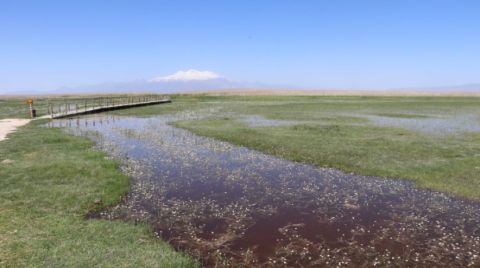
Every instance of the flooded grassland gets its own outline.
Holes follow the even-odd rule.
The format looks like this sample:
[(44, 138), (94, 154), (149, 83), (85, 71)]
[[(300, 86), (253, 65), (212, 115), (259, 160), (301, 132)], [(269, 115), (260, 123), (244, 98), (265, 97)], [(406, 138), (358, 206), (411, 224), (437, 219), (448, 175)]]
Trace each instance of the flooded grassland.
[[(123, 171), (132, 178), (131, 190), (121, 203), (105, 211), (89, 215), (94, 218), (115, 219), (150, 223), (154, 227), (158, 236), (201, 260), (204, 266), (295, 267), (365, 266), (472, 267), (480, 265), (480, 204), (433, 191), (414, 188), (412, 182), (408, 181), (355, 175), (332, 169), (320, 168), (285, 160), (253, 150), (197, 135), (185, 130), (172, 127), (169, 123), (186, 117), (165, 115), (146, 118), (97, 116), (51, 122), (49, 126), (62, 127), (77, 135), (86, 135), (95, 140), (100, 148), (122, 162)], [(255, 118), (242, 119), (252, 124), (284, 125), (284, 123)]]

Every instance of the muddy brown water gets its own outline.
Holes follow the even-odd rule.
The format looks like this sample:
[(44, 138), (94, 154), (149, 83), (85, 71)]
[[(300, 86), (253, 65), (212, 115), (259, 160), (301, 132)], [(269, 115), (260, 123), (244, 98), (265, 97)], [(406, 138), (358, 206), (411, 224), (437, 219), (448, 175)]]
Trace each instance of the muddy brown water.
[(256, 267), (413, 267), (480, 267), (480, 204), (431, 191), (413, 188), (409, 181), (353, 175), (333, 169), (324, 169), (284, 160), (252, 150), (208, 138), (200, 137), (184, 130), (172, 127), (168, 123), (185, 117), (163, 116), (146, 118), (95, 116), (83, 118), (53, 121), (49, 126), (62, 127), (75, 134), (88, 136), (96, 141), (99, 147), (120, 161), (122, 168), (132, 179), (130, 192), (119, 205), (91, 216), (98, 218), (145, 222), (154, 226), (156, 234), (176, 248), (197, 257), (205, 267), (241, 266)]

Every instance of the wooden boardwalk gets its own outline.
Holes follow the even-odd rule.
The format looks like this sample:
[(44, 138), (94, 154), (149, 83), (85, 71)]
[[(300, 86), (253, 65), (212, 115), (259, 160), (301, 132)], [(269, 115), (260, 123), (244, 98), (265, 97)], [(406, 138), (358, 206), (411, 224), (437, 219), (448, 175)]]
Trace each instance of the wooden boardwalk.
[(49, 105), (48, 110), (48, 117), (53, 119), (66, 118), (75, 116), (102, 112), (120, 109), (160, 104), (171, 102), (170, 98), (163, 96), (145, 96), (141, 97), (108, 97), (88, 99), (71, 104), (71, 103), (53, 105)]

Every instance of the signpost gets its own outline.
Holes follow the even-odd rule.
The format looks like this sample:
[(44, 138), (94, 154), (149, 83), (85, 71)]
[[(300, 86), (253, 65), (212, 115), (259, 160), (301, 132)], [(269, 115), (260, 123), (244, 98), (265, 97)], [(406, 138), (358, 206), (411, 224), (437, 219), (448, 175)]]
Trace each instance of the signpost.
[(27, 102), (28, 106), (29, 104), (29, 109), (31, 118), (35, 118), (36, 116), (36, 111), (37, 110), (33, 109), (33, 101), (32, 99), (28, 99)]

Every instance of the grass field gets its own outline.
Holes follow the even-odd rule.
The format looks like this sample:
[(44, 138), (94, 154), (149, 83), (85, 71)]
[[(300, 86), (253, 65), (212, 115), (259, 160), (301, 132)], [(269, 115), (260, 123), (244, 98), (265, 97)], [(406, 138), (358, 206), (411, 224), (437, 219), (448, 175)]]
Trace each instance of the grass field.
[[(117, 203), (129, 188), (129, 179), (119, 172), (117, 164), (93, 148), (93, 143), (85, 138), (74, 137), (66, 134), (61, 130), (41, 127), (42, 121), (37, 121), (23, 127), (0, 143), (0, 267), (196, 267), (197, 263), (192, 259), (174, 251), (169, 245), (154, 238), (151, 227), (117, 221), (113, 222), (101, 220), (85, 220), (85, 215), (88, 211)], [(102, 204), (97, 204), (100, 199)]]

